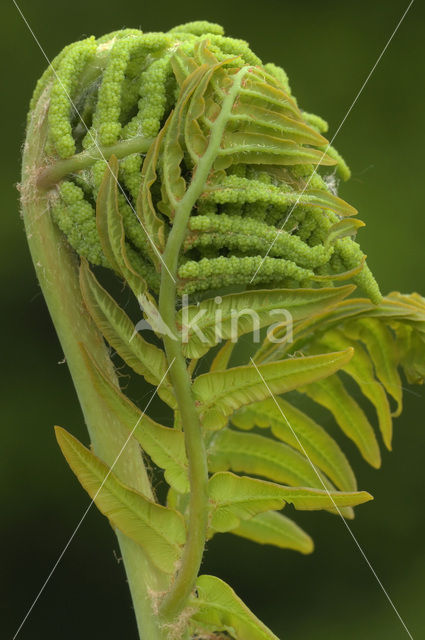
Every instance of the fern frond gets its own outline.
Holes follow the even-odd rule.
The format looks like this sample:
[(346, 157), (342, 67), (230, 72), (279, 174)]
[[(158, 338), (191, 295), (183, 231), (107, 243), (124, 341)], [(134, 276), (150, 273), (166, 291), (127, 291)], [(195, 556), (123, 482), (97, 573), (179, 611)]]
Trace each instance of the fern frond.
[[(393, 293), (383, 299), (380, 305), (372, 305), (367, 299), (355, 298), (336, 303), (333, 308), (299, 323), (294, 328), (292, 344), (276, 345), (265, 340), (257, 353), (257, 362), (269, 362), (282, 357), (301, 352), (305, 355), (324, 353), (350, 346), (354, 348), (354, 356), (340, 371), (325, 379), (305, 386), (301, 391), (315, 401), (328, 409), (341, 429), (354, 441), (363, 456), (374, 467), (380, 466), (379, 445), (372, 425), (364, 410), (359, 403), (361, 394), (375, 410), (378, 428), (386, 448), (391, 449), (392, 417), (399, 415), (402, 407), (402, 382), (399, 371), (403, 370), (409, 383), (422, 383), (425, 378), (424, 356), (425, 352), (425, 300), (417, 294), (405, 295)], [(356, 384), (355, 397), (346, 384), (342, 371)], [(396, 407), (391, 411), (391, 401), (396, 402)]]

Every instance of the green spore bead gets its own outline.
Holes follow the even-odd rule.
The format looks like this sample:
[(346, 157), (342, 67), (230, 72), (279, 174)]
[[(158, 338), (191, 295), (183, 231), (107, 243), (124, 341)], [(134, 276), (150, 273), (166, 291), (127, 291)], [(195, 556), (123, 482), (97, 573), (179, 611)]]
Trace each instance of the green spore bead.
[[(280, 208), (280, 217), (288, 209), (292, 209), (296, 205), (294, 210), (301, 207), (311, 206), (313, 217), (317, 208), (314, 200), (307, 189), (304, 193), (295, 191), (290, 185), (282, 183), (278, 186), (271, 184), (271, 179), (268, 183), (266, 178), (259, 179), (257, 174), (257, 179), (241, 178), (234, 175), (227, 176), (220, 184), (209, 189), (203, 194), (202, 198), (219, 204), (226, 205), (232, 204), (247, 205), (251, 203), (267, 205), (273, 205)], [(312, 188), (330, 191), (319, 175), (317, 181), (312, 185), (308, 185)], [(256, 207), (248, 208), (246, 205), (244, 210), (248, 216), (249, 212), (256, 211)], [(334, 217), (331, 211), (327, 209), (325, 214)], [(222, 212), (229, 213), (226, 207)], [(237, 210), (236, 214), (241, 215)]]
[(180, 35), (181, 33), (199, 36), (210, 34), (220, 35), (220, 36), (224, 35), (224, 30), (222, 26), (217, 24), (206, 21), (195, 21), (176, 26), (169, 31), (170, 34), (175, 34)]
[(146, 237), (134, 207), (133, 208), (129, 205), (126, 197), (122, 193), (118, 193), (118, 201), (120, 212), (122, 216), (126, 237), (131, 241), (134, 246), (142, 255), (146, 255), (149, 241)]
[(220, 52), (224, 53), (226, 57), (236, 56), (240, 56), (245, 63), (252, 65), (261, 65), (261, 59), (252, 52), (247, 42), (243, 40), (226, 37), (219, 35), (211, 35), (209, 39), (212, 46), (210, 50), (214, 51), (216, 49)]
[(280, 282), (288, 278), (305, 281), (310, 281), (314, 279), (314, 273), (300, 267), (289, 261), (268, 257), (263, 260), (261, 256), (239, 258), (232, 255), (230, 258), (220, 257), (213, 259), (202, 259), (198, 262), (194, 261), (188, 261), (179, 268), (178, 275), (181, 281), (179, 285), (180, 292), (187, 294), (234, 285), (248, 285), (257, 270), (261, 266), (255, 278), (255, 285), (267, 283), (272, 281)]
[(73, 97), (79, 76), (88, 60), (95, 54), (96, 48), (95, 38), (92, 37), (78, 43), (67, 51), (66, 55), (61, 60), (57, 72), (57, 78), (53, 86), (51, 93), (48, 119), (49, 125), (49, 137), (52, 152), (54, 151), (62, 158), (66, 158), (75, 154), (75, 142), (72, 135), (72, 129), (70, 120), (71, 108), (69, 97)]
[[(349, 238), (328, 247), (328, 228), (343, 217), (356, 214), (352, 207), (336, 196), (335, 171), (346, 180), (350, 170), (336, 151), (313, 133), (326, 131), (327, 125), (320, 117), (299, 110), (283, 68), (271, 63), (264, 65), (245, 41), (227, 37), (220, 26), (202, 20), (178, 26), (166, 33), (143, 33), (136, 29), (127, 29), (72, 44), (55, 59), (55, 69), (85, 120), (83, 125), (51, 70), (46, 72), (37, 85), (30, 108), (34, 107), (44, 90), (50, 99), (46, 166), (54, 156), (66, 159), (61, 165), (70, 168), (52, 182), (60, 185), (53, 206), (53, 216), (75, 250), (94, 263), (106, 265), (96, 234), (95, 214), (96, 202), (105, 171), (105, 161), (113, 152), (119, 163), (118, 204), (123, 221), (127, 247), (134, 263), (156, 292), (158, 284), (158, 262), (152, 263), (152, 249), (142, 225), (159, 230), (158, 242), (163, 252), (162, 238), (169, 236), (177, 203), (195, 181), (206, 150), (211, 162), (189, 210), (186, 237), (179, 255), (181, 287), (187, 293), (235, 285), (248, 287), (303, 284), (309, 282), (321, 287), (362, 262), (362, 252)], [(376, 302), (380, 294), (367, 266), (354, 278)], [(238, 74), (242, 79), (231, 105), (228, 96)], [(213, 138), (219, 116), (224, 116), (221, 140)], [(162, 213), (164, 194), (168, 203), (165, 217)], [(313, 163), (322, 158), (331, 169)], [(150, 191), (144, 192), (137, 209), (136, 205), (142, 188)], [(150, 146), (151, 152), (144, 167), (145, 156)], [(254, 283), (249, 282), (259, 266)], [(168, 120), (168, 130), (161, 131)]]
[(70, 244), (78, 254), (86, 258), (95, 265), (108, 266), (108, 263), (103, 253), (97, 231), (94, 208), (84, 197), (84, 191), (72, 182), (66, 181), (61, 184), (60, 191), (60, 199), (52, 206), (52, 214), (53, 218), (59, 227), (66, 236)]
[(319, 116), (303, 111), (302, 113), (304, 119), (309, 125), (315, 129), (320, 133), (325, 133), (328, 131), (329, 127), (328, 123), (324, 119)]
[(170, 61), (172, 53), (170, 53), (164, 57), (154, 61), (141, 76), (139, 91), (141, 98), (138, 105), (139, 110), (137, 114), (125, 128), (123, 132), (123, 138), (130, 137), (137, 135), (143, 135), (146, 137), (154, 137), (158, 134), (167, 102), (167, 80), (171, 76), (172, 72)]
[(139, 29), (125, 28), (127, 29), (118, 30), (111, 32), (100, 37), (96, 40), (97, 44), (103, 44), (108, 43), (115, 40), (126, 38), (130, 36), (135, 36), (139, 37), (142, 33)]
[(143, 257), (128, 241), (126, 244), (126, 255), (133, 269), (143, 277), (152, 291), (155, 293), (159, 292), (160, 280), (159, 274), (155, 270), (152, 265), (147, 262)]
[(62, 60), (68, 53), (71, 49), (76, 47), (78, 43), (73, 43), (66, 46), (52, 61), (48, 68), (44, 72), (37, 82), (30, 103), (28, 115), (27, 117), (28, 122), (33, 110), (41, 95), (46, 88), (56, 77), (55, 72), (59, 67)]
[(97, 106), (93, 122), (93, 130), (95, 138), (100, 145), (111, 145), (118, 140), (121, 129), (121, 124), (119, 121), (122, 100), (121, 96), (124, 83), (124, 78), (131, 54), (142, 46), (143, 40), (143, 36), (132, 35), (128, 37), (116, 40), (111, 50), (109, 61), (103, 74), (102, 83), (99, 90)]
[[(364, 255), (358, 243), (348, 237), (338, 240), (335, 244), (335, 251), (340, 258), (344, 266), (348, 270), (353, 269), (361, 263), (364, 258)], [(380, 303), (382, 299), (382, 295), (375, 279), (367, 264), (365, 264), (359, 274), (353, 277), (353, 280), (360, 290), (376, 304)]]
[(102, 160), (98, 160), (93, 164), (91, 172), (91, 179), (93, 194), (96, 198), (104, 176), (105, 168), (105, 162)]
[[(259, 202), (255, 203), (247, 203), (244, 208), (244, 213), (247, 217), (254, 218), (258, 220), (263, 220), (266, 218), (269, 207), (269, 203), (265, 202)], [(255, 171), (255, 173), (253, 172), (252, 178), (256, 179), (259, 182), (267, 186), (272, 184), (272, 179), (271, 175), (266, 172), (261, 172)]]
[(141, 184), (141, 174), (142, 158), (140, 154), (132, 154), (121, 161), (119, 178), (124, 184), (126, 188), (129, 192), (133, 200), (136, 201), (137, 199)]
[(339, 175), (342, 180), (347, 181), (351, 176), (351, 171), (345, 161), (336, 149), (333, 146), (323, 147), (323, 150), (326, 150), (327, 155), (328, 155), (337, 161), (336, 169)]
[(327, 249), (323, 246), (309, 247), (298, 237), (256, 220), (239, 217), (222, 215), (204, 217), (198, 216), (191, 218), (190, 227), (191, 232), (186, 241), (186, 248), (213, 246), (217, 248), (227, 247), (232, 250), (237, 249), (244, 253), (263, 255), (269, 250), (272, 257), (284, 258), (293, 262), (300, 266), (312, 269), (328, 261), (333, 251), (332, 246)]
[(316, 219), (311, 215), (306, 215), (302, 223), (299, 227), (297, 234), (302, 241), (309, 244), (309, 240), (317, 225)]

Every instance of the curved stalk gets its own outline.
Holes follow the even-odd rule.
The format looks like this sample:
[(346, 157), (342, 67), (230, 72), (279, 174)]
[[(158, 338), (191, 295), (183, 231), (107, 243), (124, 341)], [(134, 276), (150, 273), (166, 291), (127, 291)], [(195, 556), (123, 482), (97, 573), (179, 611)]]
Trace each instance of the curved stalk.
[(200, 422), (191, 389), (191, 380), (181, 348), (181, 343), (176, 330), (176, 285), (179, 256), (186, 236), (188, 223), (191, 211), (203, 191), (219, 149), (226, 123), (242, 80), (247, 71), (245, 67), (237, 73), (232, 87), (223, 102), (222, 109), (212, 128), (208, 148), (200, 159), (195, 170), (189, 187), (176, 208), (173, 224), (164, 253), (164, 259), (167, 269), (162, 269), (159, 303), (159, 309), (163, 320), (174, 333), (174, 338), (163, 337), (168, 361), (171, 366), (170, 375), (174, 388), (182, 422), (189, 467), (190, 495), (188, 527), (188, 537), (183, 555), (181, 567), (171, 588), (161, 605), (161, 614), (165, 620), (173, 620), (184, 608), (187, 600), (193, 589), (202, 560), (206, 539), (208, 519), (208, 470), (205, 445)]
[(37, 179), (37, 187), (42, 190), (47, 190), (51, 188), (63, 178), (67, 175), (81, 170), (90, 168), (93, 164), (99, 160), (108, 160), (113, 154), (119, 159), (135, 153), (146, 153), (154, 139), (141, 136), (136, 136), (130, 139), (120, 141), (113, 145), (92, 148), (68, 158), (55, 161), (51, 164), (42, 168)]
[[(168, 361), (171, 366), (170, 376), (175, 392), (184, 433), (189, 467), (190, 495), (189, 510), (188, 535), (180, 569), (173, 585), (163, 602), (161, 608), (161, 616), (166, 622), (174, 619), (184, 609), (187, 599), (191, 593), (201, 564), (206, 538), (208, 511), (208, 472), (205, 447), (199, 419), (191, 389), (191, 381), (181, 347), (180, 339), (176, 331), (174, 337), (163, 336), (164, 344)], [(171, 276), (176, 277), (178, 258), (186, 230), (187, 218), (192, 207), (182, 210), (181, 215), (175, 219), (164, 254), (164, 260), (170, 272), (164, 269), (162, 274), (159, 303), (160, 314), (168, 327), (175, 331), (176, 323), (176, 283)]]
[[(68, 364), (84, 415), (94, 452), (111, 467), (128, 437), (128, 431), (115, 415), (108, 410), (95, 388), (85, 364), (80, 345), (83, 345), (113, 383), (119, 385), (105, 344), (84, 306), (80, 291), (78, 273), (78, 260), (61, 233), (50, 219), (48, 194), (36, 188), (35, 177), (42, 162), (46, 135), (46, 115), (48, 103), (48, 91), (41, 97), (29, 125), (23, 160), (23, 178), (21, 188), (23, 214), (28, 241), (37, 275)], [(152, 602), (152, 592), (165, 591), (168, 586), (167, 578), (152, 566), (143, 550), (123, 534), (117, 532), (132, 597), (141, 640), (164, 640), (165, 634), (161, 627)], [(151, 498), (151, 488), (137, 443), (131, 440), (123, 451), (113, 471), (121, 480)]]

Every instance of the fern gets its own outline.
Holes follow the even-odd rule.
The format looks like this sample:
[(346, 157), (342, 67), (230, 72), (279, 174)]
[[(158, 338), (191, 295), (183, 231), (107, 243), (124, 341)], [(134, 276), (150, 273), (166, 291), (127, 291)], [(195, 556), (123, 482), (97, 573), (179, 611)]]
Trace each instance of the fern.
[[(418, 294), (382, 296), (354, 236), (363, 225), (353, 207), (329, 190), (325, 171), (337, 171), (344, 180), (350, 172), (338, 153), (326, 144), (323, 121), (300, 110), (282, 69), (262, 64), (244, 42), (225, 38), (219, 26), (194, 22), (160, 35), (128, 30), (71, 45), (57, 59), (58, 78), (49, 70), (39, 82), (31, 105), (23, 170), (22, 200), (28, 238), (42, 287), (65, 351), (89, 429), (93, 448), (88, 449), (58, 426), (57, 441), (80, 482), (119, 535), (141, 637), (158, 640), (231, 637), (237, 640), (262, 640), (276, 638), (219, 578), (199, 574), (206, 540), (224, 531), (264, 544), (310, 553), (314, 547), (310, 536), (280, 510), (288, 503), (300, 510), (323, 509), (353, 518), (353, 508), (371, 499), (370, 493), (359, 491), (352, 466), (335, 438), (304, 410), (305, 398), (325, 407), (371, 466), (381, 466), (377, 430), (385, 446), (391, 449), (392, 421), (402, 410), (401, 369), (410, 383), (422, 382), (425, 371), (425, 302)], [(113, 349), (136, 376), (142, 376), (173, 414), (173, 424), (161, 424), (122, 392), (108, 350)], [(102, 285), (102, 266), (112, 270), (141, 305), (157, 336), (148, 341), (138, 331), (138, 325)], [(155, 498), (139, 448), (163, 474), (169, 490), (164, 505)], [(254, 331), (262, 340), (245, 363), (236, 367), (233, 355), (234, 342)], [(74, 96), (89, 124), (86, 133), (75, 119), (62, 85)], [(177, 297), (191, 294), (193, 303), (180, 305)], [(375, 408), (376, 420), (370, 418), (365, 402)], [(202, 359), (203, 373), (196, 375), (198, 360)], [(353, 297), (356, 285), (365, 297)]]

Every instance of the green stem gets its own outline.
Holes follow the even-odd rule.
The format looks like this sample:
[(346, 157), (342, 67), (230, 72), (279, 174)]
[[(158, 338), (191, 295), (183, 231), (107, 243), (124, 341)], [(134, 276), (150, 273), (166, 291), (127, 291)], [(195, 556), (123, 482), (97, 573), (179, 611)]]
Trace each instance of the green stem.
[[(78, 260), (61, 233), (52, 222), (49, 211), (49, 197), (47, 193), (39, 190), (35, 182), (35, 176), (44, 159), (44, 148), (46, 136), (46, 116), (48, 105), (48, 90), (39, 100), (28, 129), (23, 158), (23, 176), (21, 188), (23, 214), (28, 241), (37, 275), (67, 361), (85, 418), (94, 452), (109, 466), (113, 464), (128, 437), (128, 430), (114, 414), (108, 410), (94, 385), (82, 354), (82, 344), (114, 384), (118, 383), (105, 343), (86, 310), (80, 292), (78, 273)], [(140, 636), (141, 640), (164, 640), (165, 636), (152, 602), (152, 593), (168, 589), (168, 580), (152, 566), (143, 549), (121, 533), (117, 532), (134, 606)], [(124, 482), (148, 496), (152, 496), (149, 480), (144, 467), (138, 444), (131, 440), (122, 452), (114, 468), (114, 473)]]
[(190, 493), (188, 527), (188, 535), (180, 569), (170, 590), (162, 603), (160, 613), (164, 620), (170, 621), (177, 617), (184, 608), (193, 589), (200, 567), (205, 546), (208, 520), (208, 469), (205, 445), (199, 418), (191, 388), (191, 381), (176, 328), (176, 302), (178, 259), (183, 246), (192, 209), (202, 193), (218, 153), (225, 127), (243, 78), (248, 69), (244, 68), (237, 73), (232, 87), (223, 102), (222, 109), (212, 128), (208, 146), (198, 163), (187, 191), (176, 207), (173, 224), (163, 256), (167, 269), (162, 269), (159, 302), (160, 313), (167, 326), (175, 333), (174, 338), (164, 336), (164, 344), (168, 361), (171, 366), (170, 377), (173, 384), (185, 436), (185, 442), (189, 468)]
[[(161, 614), (165, 621), (171, 621), (182, 611), (192, 591), (201, 564), (206, 538), (208, 511), (208, 472), (205, 447), (199, 419), (191, 389), (191, 381), (182, 352), (181, 343), (176, 333), (175, 338), (164, 336), (164, 343), (168, 361), (171, 366), (170, 375), (177, 401), (184, 433), (189, 469), (190, 493), (188, 535), (179, 572), (171, 589), (162, 603)], [(165, 269), (163, 268), (159, 302), (160, 315), (170, 329), (174, 330), (176, 326), (176, 283)], [(171, 273), (175, 278), (177, 271), (177, 263), (179, 252), (186, 227), (183, 214), (179, 219), (175, 218), (174, 225), (169, 237), (164, 255), (164, 259)]]
[(119, 159), (135, 153), (146, 153), (154, 139), (141, 136), (136, 136), (130, 139), (120, 141), (113, 145), (98, 147), (92, 147), (85, 151), (66, 159), (58, 160), (47, 166), (41, 169), (37, 181), (38, 188), (42, 190), (47, 190), (51, 188), (63, 178), (67, 175), (90, 167), (99, 160), (108, 160), (113, 154)]

